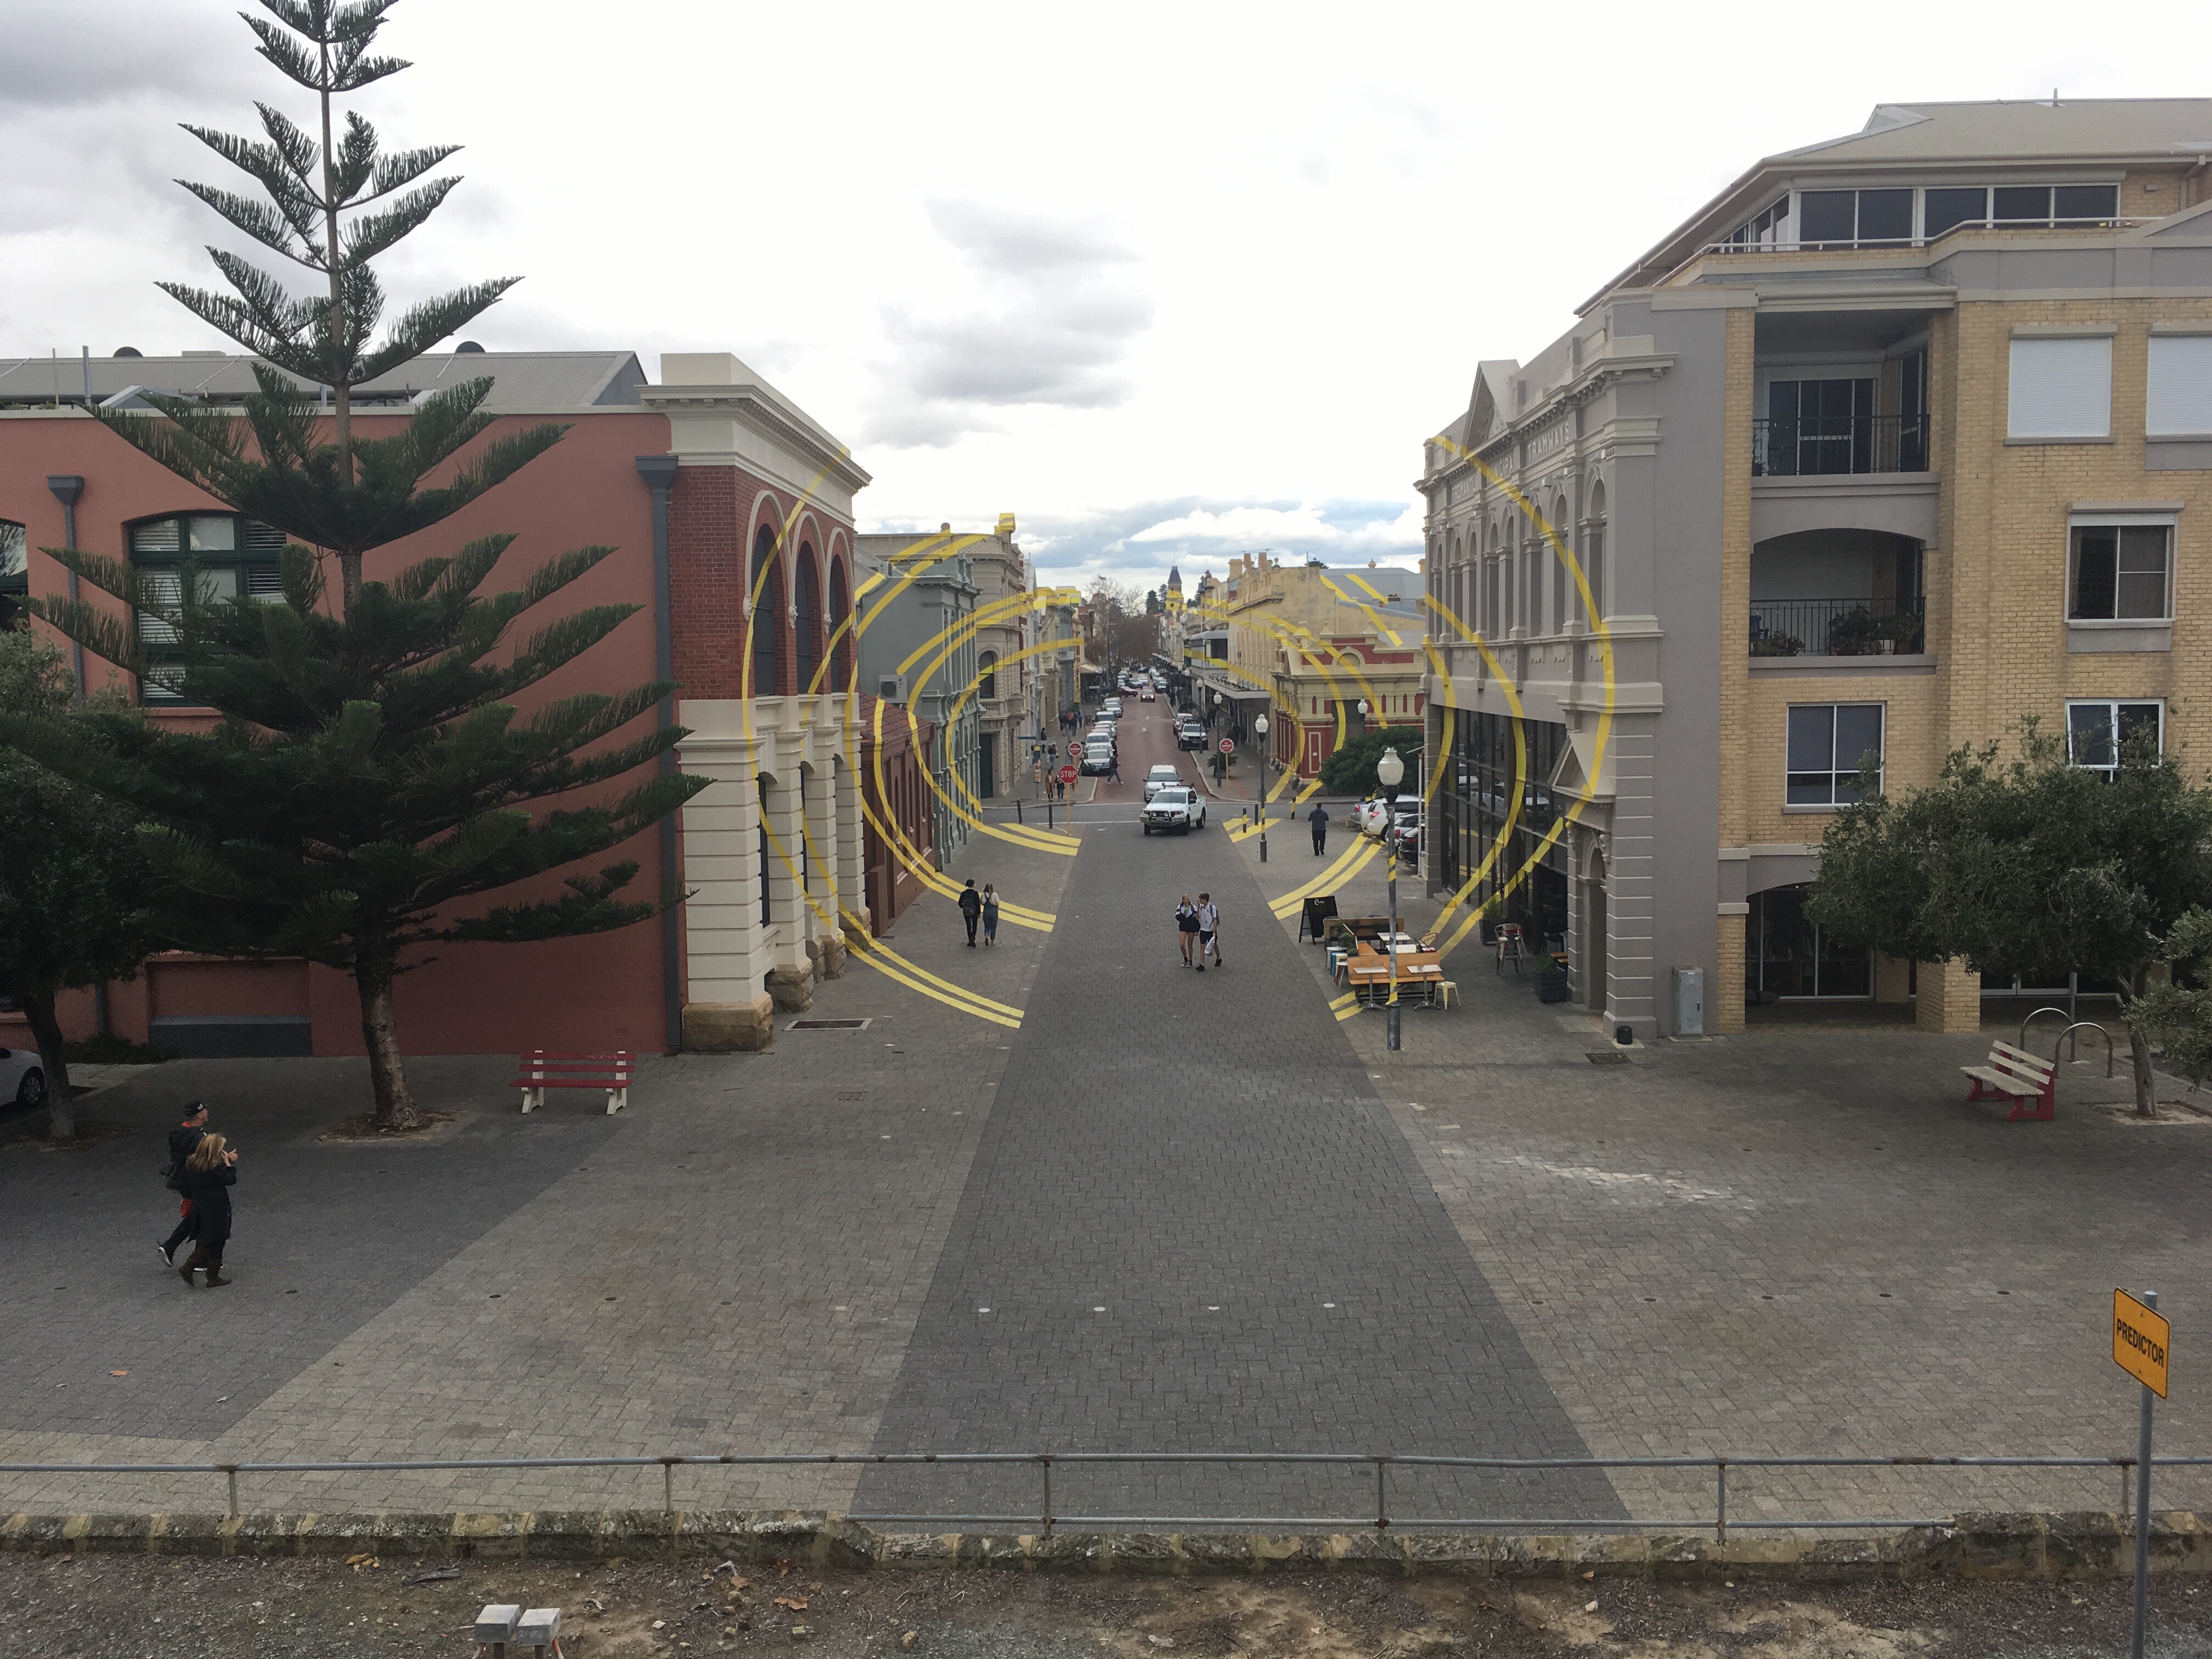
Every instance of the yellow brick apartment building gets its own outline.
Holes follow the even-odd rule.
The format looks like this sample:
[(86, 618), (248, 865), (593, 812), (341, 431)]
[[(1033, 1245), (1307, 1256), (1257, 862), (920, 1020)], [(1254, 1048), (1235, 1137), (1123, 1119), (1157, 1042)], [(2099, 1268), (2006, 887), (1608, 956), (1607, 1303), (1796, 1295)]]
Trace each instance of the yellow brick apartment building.
[[(1972, 1030), (1985, 988), (1958, 965), (1890, 963), (1824, 936), (1802, 909), (1825, 825), (1853, 796), (1861, 756), (1876, 755), (1886, 789), (1932, 782), (1950, 749), (2012, 737), (2028, 718), (2065, 735), (2075, 764), (2110, 766), (2118, 738), (2138, 729), (2204, 763), (2212, 738), (2212, 99), (1881, 106), (1862, 132), (1763, 160), (1580, 307), (1575, 328), (1531, 359), (1479, 364), (1468, 409), (1425, 447), (1428, 595), (1460, 624), (1431, 627), (1444, 668), (1427, 684), (1429, 742), (1451, 750), (1425, 858), (1432, 891), (1505, 892), (1509, 909), (1568, 953), (1577, 1000), (1645, 1034), (1741, 1030), (1747, 1009), (1808, 1000), (1915, 1000), (1923, 1026)], [(2069, 964), (2016, 963), (2001, 979), (2026, 987), (2063, 983)], [(1518, 772), (1522, 811), (1504, 829)]]

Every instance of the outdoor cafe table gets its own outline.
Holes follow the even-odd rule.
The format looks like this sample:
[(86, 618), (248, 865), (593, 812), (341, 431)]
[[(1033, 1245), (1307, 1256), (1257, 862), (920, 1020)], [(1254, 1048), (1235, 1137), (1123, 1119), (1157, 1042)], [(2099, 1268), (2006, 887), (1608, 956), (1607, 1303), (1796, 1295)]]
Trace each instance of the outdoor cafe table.
[[(1395, 960), (1395, 976), (1402, 996), (1418, 986), (1425, 1003), (1433, 1004), (1436, 986), (1445, 977), (1438, 953), (1402, 950)], [(1386, 997), (1394, 975), (1389, 956), (1364, 954), (1347, 960), (1344, 967), (1351, 989), (1367, 992), (1370, 1000), (1378, 991)]]

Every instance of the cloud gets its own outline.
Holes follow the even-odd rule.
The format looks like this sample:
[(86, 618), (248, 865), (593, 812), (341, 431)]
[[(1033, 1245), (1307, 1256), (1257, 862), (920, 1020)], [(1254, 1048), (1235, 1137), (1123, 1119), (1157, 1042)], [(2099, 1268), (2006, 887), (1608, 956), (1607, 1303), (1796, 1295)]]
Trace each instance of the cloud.
[(1127, 538), (1129, 544), (1173, 544), (1206, 550), (1219, 547), (1234, 551), (1261, 547), (1285, 556), (1327, 557), (1330, 553), (1418, 552), (1421, 545), (1421, 511), (1418, 503), (1304, 503), (1293, 507), (1261, 504), (1238, 505), (1218, 511), (1200, 507), (1147, 526)]
[(884, 388), (865, 429), (865, 441), (896, 448), (949, 446), (968, 433), (1001, 430), (992, 412), (1025, 407), (1098, 410), (1122, 404), (1134, 390), (1121, 367), (1129, 344), (1152, 324), (1152, 303), (1115, 270), (1133, 257), (1090, 229), (976, 204), (935, 203), (928, 210), (932, 225), (973, 271), (984, 305), (952, 316), (921, 316), (902, 308), (886, 308), (882, 322), (891, 355), (880, 371)]

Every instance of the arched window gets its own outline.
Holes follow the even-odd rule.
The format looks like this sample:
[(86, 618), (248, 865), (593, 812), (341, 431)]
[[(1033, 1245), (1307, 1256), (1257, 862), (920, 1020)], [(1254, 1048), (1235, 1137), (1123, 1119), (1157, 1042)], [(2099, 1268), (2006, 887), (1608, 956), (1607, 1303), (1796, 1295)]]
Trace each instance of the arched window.
[(997, 694), (995, 672), (998, 658), (997, 653), (986, 651), (979, 659), (979, 696), (985, 700), (995, 699)]
[(797, 688), (801, 693), (819, 689), (813, 683), (821, 656), (821, 592), (814, 552), (810, 544), (803, 543), (799, 550), (796, 620)]
[(781, 694), (779, 643), (784, 627), (786, 605), (775, 533), (768, 526), (762, 526), (757, 532), (749, 590), (753, 607), (751, 617), (751, 696), (773, 696)]
[(1573, 587), (1565, 561), (1559, 553), (1568, 544), (1571, 524), (1569, 502), (1565, 494), (1556, 499), (1552, 517), (1553, 526), (1559, 538), (1559, 547), (1552, 547), (1547, 538), (1546, 553), (1553, 566), (1551, 626), (1554, 633), (1563, 630), (1569, 615)]
[(27, 594), (27, 536), (26, 526), (19, 522), (0, 519), (0, 628), (9, 626), (18, 609), (17, 599)]
[(1606, 560), (1606, 493), (1602, 483), (1593, 484), (1589, 500), (1589, 514), (1584, 526), (1583, 564), (1594, 603), (1595, 617), (1602, 618), (1609, 611), (1605, 586)]
[(829, 629), (836, 637), (831, 654), (830, 678), (832, 690), (841, 693), (849, 690), (853, 678), (853, 643), (850, 599), (843, 562), (838, 560), (831, 564)]

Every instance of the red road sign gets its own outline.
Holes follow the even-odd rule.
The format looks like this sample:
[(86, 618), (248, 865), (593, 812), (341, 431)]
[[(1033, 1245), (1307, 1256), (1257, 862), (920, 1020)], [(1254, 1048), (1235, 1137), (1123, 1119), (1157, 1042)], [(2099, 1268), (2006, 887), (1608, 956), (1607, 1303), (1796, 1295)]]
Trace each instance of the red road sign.
[(1072, 741), (1067, 745), (1066, 752), (1071, 759), (1079, 759), (1082, 752), (1082, 746), (1079, 742)]
[(1063, 783), (1072, 783), (1077, 781), (1078, 775), (1077, 769), (1072, 765), (1063, 765), (1059, 769), (1058, 775), (1059, 780)]
[(1221, 753), (1226, 755), (1233, 753), (1235, 749), (1235, 744), (1232, 738), (1225, 737), (1219, 741), (1219, 749)]

